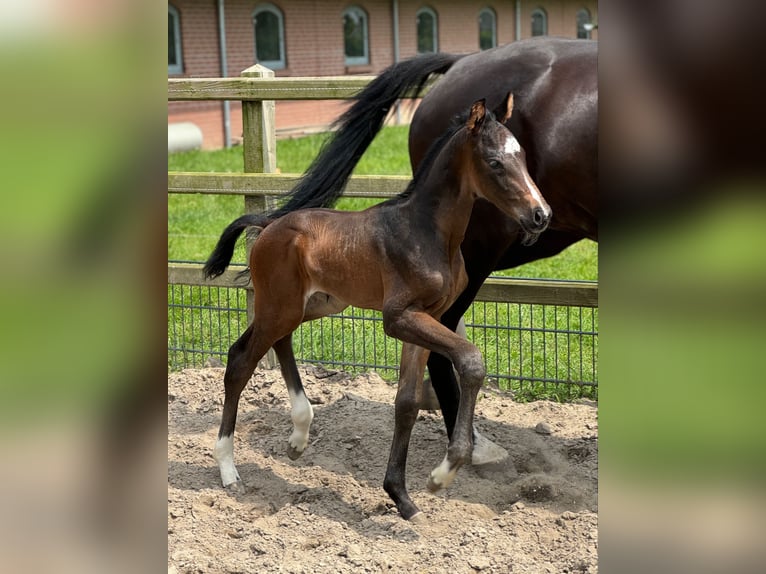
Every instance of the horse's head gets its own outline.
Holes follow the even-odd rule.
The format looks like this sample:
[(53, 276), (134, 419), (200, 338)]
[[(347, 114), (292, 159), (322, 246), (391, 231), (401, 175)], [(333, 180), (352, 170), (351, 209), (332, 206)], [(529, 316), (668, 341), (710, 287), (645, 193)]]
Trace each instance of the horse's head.
[(524, 244), (531, 244), (547, 227), (551, 219), (552, 211), (528, 173), (525, 154), (518, 141), (504, 124), (511, 115), (513, 107), (513, 97), (510, 92), (496, 112), (497, 118), (487, 110), (484, 99), (476, 101), (471, 107), (468, 119), (465, 124), (471, 141), (473, 165), (468, 171), (471, 181), (470, 185), (479, 196), (489, 201), (508, 216), (518, 221), (525, 233)]

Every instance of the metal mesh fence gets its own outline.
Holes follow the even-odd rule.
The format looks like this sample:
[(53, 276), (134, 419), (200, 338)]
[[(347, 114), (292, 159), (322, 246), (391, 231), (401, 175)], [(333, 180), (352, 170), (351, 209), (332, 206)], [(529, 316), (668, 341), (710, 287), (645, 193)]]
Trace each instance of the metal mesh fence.
[[(548, 398), (567, 400), (580, 397), (597, 398), (598, 308), (476, 301), (465, 316), (468, 338), (481, 349), (487, 365), (488, 382), (515, 393), (519, 399)], [(177, 285), (168, 285), (168, 366), (170, 370), (203, 366), (211, 356), (225, 362), (229, 347), (247, 327), (246, 290), (242, 288)], [(340, 314), (303, 324), (292, 337), (298, 362), (322, 365), (354, 373), (373, 369), (386, 380), (397, 380), (401, 342), (384, 335), (381, 313), (350, 307)]]

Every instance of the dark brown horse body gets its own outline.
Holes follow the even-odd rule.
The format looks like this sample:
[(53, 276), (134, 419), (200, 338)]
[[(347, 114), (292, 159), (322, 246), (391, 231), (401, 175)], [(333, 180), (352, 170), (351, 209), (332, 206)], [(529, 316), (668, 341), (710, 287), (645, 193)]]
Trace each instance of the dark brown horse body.
[[(466, 56), (457, 61), (425, 97), (414, 115), (410, 130), (410, 156), (413, 170), (420, 164), (429, 145), (444, 129), (444, 114), (454, 113), (475, 99), (477, 92), (486, 93), (490, 108), (509, 90), (515, 94), (515, 113), (506, 124), (526, 151), (529, 172), (553, 210), (553, 217), (547, 230), (531, 245), (523, 245), (524, 233), (516, 223), (487, 202), (477, 201), (467, 229), (462, 249), (469, 281), (465, 290), (441, 319), (444, 324), (453, 330), (467, 310), (485, 279), (495, 270), (512, 268), (525, 263), (557, 254), (570, 245), (584, 238), (597, 240), (597, 167), (598, 129), (597, 42), (548, 38), (534, 38)], [(432, 354), (428, 364), (432, 382), (444, 414), (448, 432), (452, 429), (459, 392), (451, 366), (445, 358)]]
[[(470, 458), (473, 446), (472, 429), (476, 396), (484, 380), (484, 362), (478, 348), (438, 322), (468, 283), (460, 247), (477, 197), (492, 203), (517, 224), (526, 236), (533, 237), (545, 230), (550, 220), (550, 209), (527, 173), (523, 149), (507, 128), (486, 111), (484, 100), (474, 102), (464, 122), (448, 127), (431, 147), (405, 194), (361, 212), (339, 212), (326, 209), (306, 209), (279, 215), (244, 215), (228, 226), (204, 268), (208, 277), (220, 274), (230, 262), (236, 240), (247, 226), (263, 228), (249, 255), (254, 294), (254, 322), (230, 349), (224, 378), (225, 398), (221, 427), (214, 452), (224, 486), (242, 486), (233, 458), (233, 437), (240, 394), (262, 356), (273, 346), (278, 356), (291, 401), (294, 430), (288, 441), (288, 455), (295, 459), (306, 449), (313, 413), (300, 381), (291, 342), (292, 333), (302, 322), (337, 312), (350, 305), (382, 311), (385, 333), (404, 341), (399, 386), (395, 406), (395, 431), (384, 486), (404, 518), (410, 519), (419, 512), (406, 491), (404, 474), (410, 436), (418, 411), (422, 379), (430, 350), (449, 358), (461, 377), (454, 427), (444, 461), (430, 475), (428, 485), (433, 491), (448, 486), (459, 468)], [(511, 115), (513, 98), (509, 96), (497, 102), (501, 121)]]

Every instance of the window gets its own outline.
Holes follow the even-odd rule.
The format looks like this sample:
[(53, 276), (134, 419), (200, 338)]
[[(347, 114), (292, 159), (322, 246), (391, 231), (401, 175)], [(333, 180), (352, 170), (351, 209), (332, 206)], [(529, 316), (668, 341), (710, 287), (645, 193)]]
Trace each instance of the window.
[(286, 65), (284, 42), (284, 21), (282, 13), (276, 6), (269, 4), (260, 4), (255, 10), (253, 18), (254, 24), (255, 48), (256, 62), (270, 69), (284, 69)]
[(423, 8), (418, 11), (416, 16), (417, 30), (417, 53), (433, 53), (438, 51), (438, 32), (437, 15), (431, 8)]
[(180, 28), (180, 16), (178, 10), (172, 6), (168, 4), (168, 74), (179, 74), (183, 73), (182, 56)]
[(480, 50), (484, 50), (493, 48), (497, 45), (496, 36), (496, 17), (494, 11), (490, 8), (483, 8), (479, 14), (479, 44)]
[(345, 64), (351, 66), (369, 64), (368, 18), (366, 12), (359, 7), (353, 6), (346, 9), (343, 13), (343, 24)]
[(532, 36), (540, 36), (547, 35), (547, 15), (545, 11), (541, 8), (536, 8), (532, 13), (531, 28)]
[(590, 30), (585, 28), (585, 24), (589, 24), (591, 21), (591, 17), (590, 12), (585, 8), (581, 8), (583, 9), (578, 10), (576, 15), (577, 31), (577, 39), (590, 39), (591, 35)]

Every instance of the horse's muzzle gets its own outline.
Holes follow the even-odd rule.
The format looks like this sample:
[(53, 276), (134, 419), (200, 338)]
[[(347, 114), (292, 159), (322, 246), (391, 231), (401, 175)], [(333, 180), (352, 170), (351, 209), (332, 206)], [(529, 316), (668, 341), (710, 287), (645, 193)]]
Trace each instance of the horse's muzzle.
[(522, 218), (520, 222), (524, 232), (525, 232), (525, 236), (522, 242), (525, 245), (530, 245), (535, 242), (537, 236), (543, 232), (547, 228), (550, 221), (552, 212), (541, 207), (537, 207), (532, 210), (531, 217), (526, 218)]

